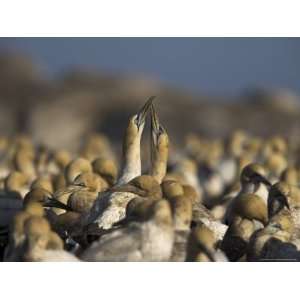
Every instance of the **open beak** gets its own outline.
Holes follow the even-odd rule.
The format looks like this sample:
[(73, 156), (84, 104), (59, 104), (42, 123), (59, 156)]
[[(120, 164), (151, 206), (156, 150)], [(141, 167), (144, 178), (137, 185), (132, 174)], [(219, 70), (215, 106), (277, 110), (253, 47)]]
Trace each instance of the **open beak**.
[(54, 198), (46, 198), (43, 204), (44, 207), (50, 207), (63, 209), (67, 211), (72, 211), (72, 208), (70, 206), (66, 205), (63, 203), (59, 201)]
[(271, 187), (272, 184), (264, 177), (261, 175), (257, 173), (256, 172), (254, 179), (256, 183), (264, 183), (266, 186)]
[(140, 127), (145, 121), (147, 113), (153, 102), (156, 96), (151, 96), (140, 110), (137, 115), (137, 126)]

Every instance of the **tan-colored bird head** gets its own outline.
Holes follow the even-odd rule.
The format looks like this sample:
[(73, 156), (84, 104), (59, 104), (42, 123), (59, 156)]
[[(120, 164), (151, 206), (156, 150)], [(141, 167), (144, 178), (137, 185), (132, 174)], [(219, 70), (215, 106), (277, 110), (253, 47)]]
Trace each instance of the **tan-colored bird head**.
[(33, 188), (26, 194), (24, 198), (23, 205), (25, 208), (25, 209), (27, 208), (29, 204), (36, 202), (42, 205), (45, 203), (46, 199), (51, 198), (52, 196), (52, 194), (48, 191), (44, 189), (40, 188)]
[(271, 218), (285, 208), (290, 209), (289, 203), (290, 191), (291, 193), (290, 186), (286, 183), (282, 182), (278, 182), (272, 186), (269, 193), (268, 202), (268, 212), (269, 218)]
[(6, 191), (9, 192), (16, 192), (20, 194), (22, 196), (24, 196), (29, 180), (27, 176), (23, 173), (16, 171), (12, 171), (5, 180), (4, 185)]
[(73, 185), (82, 187), (87, 188), (92, 192), (98, 192), (106, 190), (108, 187), (108, 183), (97, 174), (92, 172), (83, 172), (76, 177), (73, 183)]
[(246, 133), (244, 131), (240, 130), (237, 130), (233, 132), (233, 134), (229, 137), (228, 141), (227, 146), (229, 154), (234, 156), (235, 157), (239, 157), (244, 151), (244, 145), (246, 144), (248, 137)]
[(280, 180), (286, 182), (288, 184), (292, 185), (297, 186), (299, 182), (298, 177), (298, 172), (296, 168), (292, 166), (289, 166), (283, 171), (281, 175)]
[(154, 108), (153, 104), (151, 104), (151, 170), (150, 174), (160, 183), (161, 183), (166, 174), (169, 149), (169, 140), (168, 135), (166, 131), (162, 126), (159, 121), (158, 117)]
[(178, 167), (179, 167), (179, 171), (185, 173), (197, 174), (198, 170), (197, 162), (191, 159), (186, 158), (182, 160), (181, 160)]
[(288, 146), (286, 140), (281, 136), (273, 136), (268, 142), (269, 147), (270, 147), (272, 152), (275, 153), (285, 154), (287, 152)]
[(259, 164), (253, 163), (250, 164), (244, 167), (244, 168), (242, 171), (240, 179), (241, 180), (241, 184), (243, 185), (251, 183), (256, 184), (262, 183), (268, 186), (270, 186), (271, 185), (269, 181), (266, 178), (266, 172), (263, 166)]
[(144, 127), (147, 114), (149, 109), (150, 109), (151, 105), (155, 98), (155, 96), (151, 96), (147, 101), (137, 114), (136, 114), (130, 118), (128, 126), (126, 130), (126, 132), (124, 142), (125, 144), (123, 148), (127, 149), (130, 145), (131, 144), (133, 139), (134, 139), (138, 136), (140, 137), (142, 134)]
[(82, 173), (85, 172), (92, 172), (92, 167), (91, 163), (87, 159), (81, 158), (80, 157), (71, 161), (67, 166), (65, 170), (65, 175), (67, 184), (72, 184), (76, 177)]
[(34, 147), (32, 142), (28, 135), (20, 134), (14, 138), (14, 142), (17, 148), (20, 149), (20, 148), (25, 149), (29, 151), (34, 152)]
[(118, 171), (117, 167), (115, 163), (112, 159), (100, 158), (98, 158), (94, 160), (92, 164), (93, 170), (94, 172), (104, 178), (109, 184), (111, 186), (115, 184), (118, 175)]
[(185, 184), (184, 186), (183, 184), (184, 194), (185, 196), (190, 198), (191, 199), (193, 204), (198, 203), (196, 202), (201, 202), (202, 199), (200, 197), (196, 191), (195, 188), (190, 185)]
[(186, 195), (180, 195), (182, 196), (178, 196), (170, 198), (169, 201), (170, 202), (173, 214), (174, 228), (179, 231), (188, 231), (190, 228), (191, 223), (192, 219), (192, 202), (191, 198), (184, 196)]
[(177, 181), (173, 180), (166, 180), (162, 182), (161, 186), (163, 193), (164, 198), (169, 199), (174, 197), (181, 196), (184, 194), (184, 189), (182, 185)]
[(130, 192), (135, 194), (141, 197), (150, 197), (156, 199), (161, 199), (162, 197), (162, 193), (161, 188), (159, 184), (152, 176), (148, 175), (142, 175), (137, 177), (132, 180), (127, 184), (122, 185), (111, 188), (111, 191), (116, 192)]
[(56, 150), (52, 155), (51, 160), (57, 165), (60, 170), (62, 170), (71, 162), (72, 158), (71, 154), (68, 151), (64, 150)]
[(43, 177), (38, 177), (37, 179), (33, 181), (31, 185), (31, 189), (40, 188), (46, 190), (51, 193), (53, 193), (53, 185), (51, 180), (50, 177), (42, 176)]
[(280, 153), (272, 153), (266, 158), (265, 165), (266, 169), (270, 172), (269, 173), (277, 178), (280, 176), (282, 172), (286, 169), (288, 164), (287, 160), (284, 155), (283, 155)]
[(37, 177), (36, 176), (37, 172), (36, 171), (34, 160), (35, 160), (35, 156), (34, 152), (24, 148), (19, 148), (21, 149), (18, 149), (15, 155), (13, 162), (16, 170), (23, 173), (31, 180), (32, 180)]
[(83, 157), (91, 161), (92, 161), (99, 157), (107, 158), (113, 156), (111, 152), (111, 146), (109, 140), (104, 134), (98, 133), (91, 133), (87, 138), (80, 152)]
[(152, 209), (154, 200), (150, 199), (146, 199), (141, 197), (136, 197), (131, 200), (128, 203), (126, 207), (126, 219), (128, 220), (143, 221), (150, 218), (151, 217)]

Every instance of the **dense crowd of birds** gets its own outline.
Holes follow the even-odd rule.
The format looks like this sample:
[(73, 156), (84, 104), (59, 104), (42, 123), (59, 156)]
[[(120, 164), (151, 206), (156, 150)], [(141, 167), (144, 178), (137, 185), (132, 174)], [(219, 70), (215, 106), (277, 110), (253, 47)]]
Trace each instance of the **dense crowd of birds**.
[[(160, 122), (154, 107), (152, 96), (139, 111), (129, 119), (123, 138), (122, 158), (118, 160), (107, 137), (100, 134), (93, 134), (88, 137), (77, 154), (64, 150), (53, 150), (41, 145), (37, 145), (26, 136), (20, 135), (13, 138), (0, 137), (0, 258), (4, 261), (203, 261), (243, 261), (300, 260), (300, 180), (299, 145), (280, 136), (274, 136), (264, 139), (237, 130), (225, 139), (208, 139), (191, 134), (187, 136), (185, 144), (181, 150), (171, 146), (167, 132)], [(148, 114), (150, 117), (150, 144), (151, 162), (149, 170), (142, 174), (141, 149), (143, 133)]]

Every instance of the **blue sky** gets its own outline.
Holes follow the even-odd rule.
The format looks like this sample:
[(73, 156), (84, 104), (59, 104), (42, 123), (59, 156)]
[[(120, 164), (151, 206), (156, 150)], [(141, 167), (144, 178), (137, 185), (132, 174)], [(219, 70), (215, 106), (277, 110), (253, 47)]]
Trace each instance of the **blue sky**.
[(216, 94), (235, 95), (250, 87), (290, 88), (300, 94), (300, 38), (294, 38), (0, 38), (0, 50), (16, 50), (28, 54), (42, 66), (46, 72), (54, 76), (60, 72), (72, 66), (85, 66), (115, 73), (142, 73), (175, 86), (181, 87), (208, 94)]

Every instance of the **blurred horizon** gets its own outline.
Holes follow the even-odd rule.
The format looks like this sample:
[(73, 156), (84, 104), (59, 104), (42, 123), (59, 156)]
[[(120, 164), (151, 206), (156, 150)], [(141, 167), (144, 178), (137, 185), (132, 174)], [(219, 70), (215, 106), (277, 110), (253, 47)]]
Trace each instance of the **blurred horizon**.
[(141, 74), (146, 77), (174, 87), (187, 90), (192, 92), (225, 97), (237, 96), (246, 90), (253, 88), (280, 89), (289, 89), (300, 95), (300, 38), (294, 38), (0, 38), (0, 52), (13, 52), (27, 55), (42, 68), (42, 74), (54, 78), (68, 70), (75, 68), (89, 69), (115, 75), (137, 75)]

